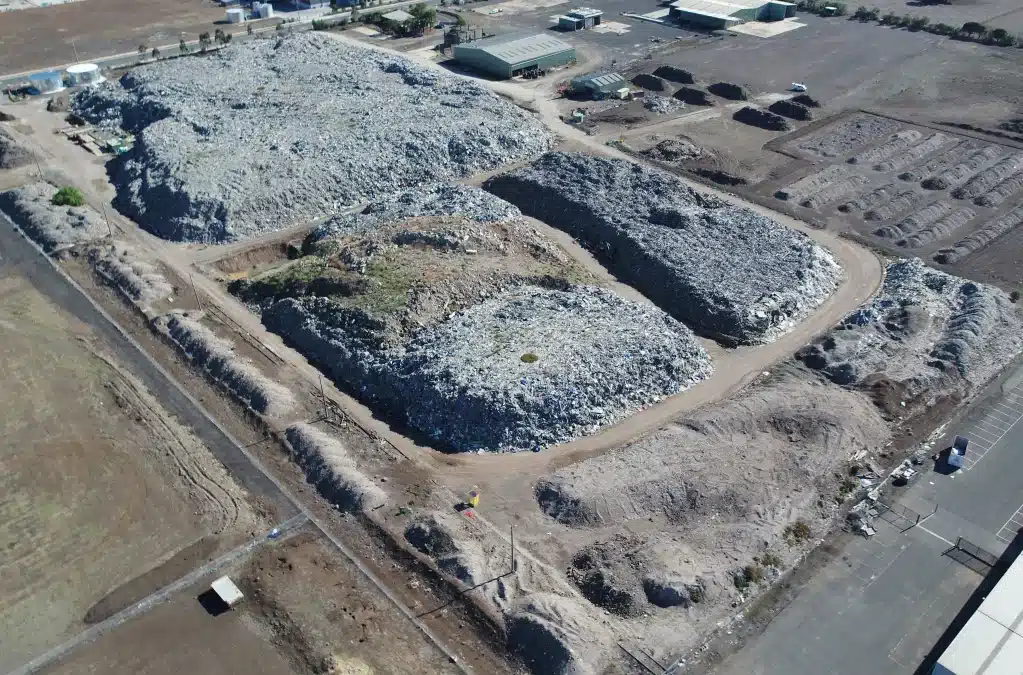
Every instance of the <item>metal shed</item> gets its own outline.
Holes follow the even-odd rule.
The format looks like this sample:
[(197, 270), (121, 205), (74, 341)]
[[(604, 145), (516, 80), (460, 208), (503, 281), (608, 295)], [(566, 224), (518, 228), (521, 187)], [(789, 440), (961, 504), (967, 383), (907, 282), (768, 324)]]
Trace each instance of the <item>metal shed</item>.
[(490, 37), (468, 43), (458, 44), (453, 47), (453, 54), (455, 61), (475, 70), (500, 78), (509, 78), (531, 71), (544, 71), (569, 64), (576, 60), (576, 52), (574, 47), (556, 37), (542, 34), (514, 34)]
[(605, 98), (616, 93), (621, 89), (629, 87), (629, 83), (621, 74), (613, 73), (591, 73), (573, 78), (571, 82), (573, 91), (580, 93), (585, 93), (596, 99)]
[(563, 15), (558, 17), (558, 27), (563, 30), (573, 31), (578, 30), (587, 29), (600, 24), (603, 13), (602, 10), (584, 7), (572, 10)]

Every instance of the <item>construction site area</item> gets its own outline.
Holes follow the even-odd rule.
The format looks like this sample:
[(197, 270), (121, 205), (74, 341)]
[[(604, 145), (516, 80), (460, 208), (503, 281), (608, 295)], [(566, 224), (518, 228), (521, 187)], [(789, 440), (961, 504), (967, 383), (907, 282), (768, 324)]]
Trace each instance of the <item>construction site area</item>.
[[(871, 514), (920, 473), (951, 421), (1015, 366), (1023, 347), (1018, 240), (1023, 222), (1023, 140), (1013, 106), (1023, 81), (1004, 77), (1022, 57), (1016, 51), (797, 12), (786, 3), (743, 3), (718, 31), (693, 28), (699, 2), (664, 9), (580, 8), (519, 0), (443, 10), (489, 32), (515, 35), (544, 24), (560, 37), (524, 41), (552, 54), (513, 62), (511, 42), (479, 40), (467, 61), (407, 38), (380, 39), (354, 29), (270, 31), (207, 52), (103, 69), (106, 82), (0, 103), (0, 353), (9, 405), (0, 417), (2, 478), (0, 671), (29, 673), (145, 672), (370, 673), (706, 674), (744, 646), (729, 637), (784, 609), (776, 594), (811, 576), (820, 552), (877, 532)], [(886, 68), (860, 54), (837, 80), (815, 61), (812, 35), (851, 54), (873, 30)], [(765, 54), (795, 60), (801, 36), (807, 68), (764, 75)]]

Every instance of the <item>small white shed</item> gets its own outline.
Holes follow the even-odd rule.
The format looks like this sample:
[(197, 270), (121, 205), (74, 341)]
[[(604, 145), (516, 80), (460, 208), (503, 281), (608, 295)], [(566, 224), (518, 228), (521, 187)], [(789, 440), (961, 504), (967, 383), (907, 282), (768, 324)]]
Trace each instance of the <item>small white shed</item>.
[(227, 607), (233, 607), (243, 600), (244, 596), (240, 590), (228, 576), (222, 576), (214, 581), (211, 586), (212, 591), (222, 600)]

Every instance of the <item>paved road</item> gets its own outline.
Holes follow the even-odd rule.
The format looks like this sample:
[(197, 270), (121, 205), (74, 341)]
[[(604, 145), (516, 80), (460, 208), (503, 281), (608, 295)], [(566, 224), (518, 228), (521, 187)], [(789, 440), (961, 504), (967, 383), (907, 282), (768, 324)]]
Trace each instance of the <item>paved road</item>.
[[(999, 556), (1023, 523), (1019, 514), (1023, 500), (1023, 424), (1017, 424), (1023, 415), (1023, 367), (972, 407), (948, 432), (969, 434), (974, 455), (969, 468), (953, 476), (928, 471), (917, 482), (892, 497), (928, 517), (919, 525), (902, 533), (912, 523), (894, 516), (879, 524), (878, 534), (870, 539), (857, 539), (813, 579), (756, 639), (712, 671), (718, 675), (906, 675), (913, 674), (982, 580), (983, 575), (944, 554), (960, 536)], [(980, 436), (984, 428), (992, 435)], [(973, 566), (986, 573), (984, 565)]]

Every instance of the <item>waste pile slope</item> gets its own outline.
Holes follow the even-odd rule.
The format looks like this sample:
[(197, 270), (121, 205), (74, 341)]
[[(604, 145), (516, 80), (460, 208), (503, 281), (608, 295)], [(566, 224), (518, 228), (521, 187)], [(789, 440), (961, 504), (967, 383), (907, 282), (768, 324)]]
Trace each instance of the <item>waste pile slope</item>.
[(33, 158), (32, 153), (5, 129), (0, 126), (0, 169), (13, 169), (26, 166), (33, 162)]
[(101, 215), (89, 206), (60, 206), (53, 204), (52, 199), (59, 188), (46, 182), (38, 182), (0, 193), (0, 211), (4, 212), (47, 252), (51, 252), (104, 237), (109, 232)]
[(132, 246), (121, 241), (114, 241), (107, 244), (93, 247), (89, 252), (89, 257), (98, 275), (126, 296), (141, 310), (148, 314), (152, 304), (160, 300), (171, 298), (174, 294), (174, 287), (159, 271), (157, 267), (139, 255)]
[(756, 565), (755, 581), (771, 581), (770, 567), (783, 569), (812, 545), (810, 533), (822, 534), (837, 510), (847, 463), (856, 453), (877, 451), (886, 444), (890, 434), (877, 409), (865, 395), (834, 386), (790, 361), (765, 380), (728, 400), (684, 417), (610, 452), (555, 471), (538, 482), (534, 491), (540, 508), (550, 519), (545, 527), (560, 541), (573, 541), (577, 547), (568, 549), (568, 575), (587, 599), (612, 614), (642, 623), (644, 635), (655, 645), (663, 638), (669, 646), (687, 643), (735, 610), (729, 609), (742, 602), (750, 579), (736, 579), (737, 572)]
[(386, 504), (387, 494), (366, 475), (359, 470), (354, 459), (339, 440), (307, 423), (297, 423), (287, 428), (286, 437), (294, 453), (294, 457), (305, 472), (308, 481), (316, 487), (323, 496), (345, 513), (368, 511)]
[(883, 287), (873, 299), (845, 318), (840, 325), (823, 338), (801, 350), (797, 357), (838, 384), (895, 391), (901, 400), (899, 408), (914, 408), (929, 405), (939, 397), (952, 391), (967, 393), (982, 385), (997, 373), (1023, 349), (1023, 336), (1020, 312), (1005, 293), (993, 287), (969, 281), (929, 268), (920, 259), (904, 259), (889, 263)]
[(182, 58), (139, 67), (115, 81), (76, 94), (72, 112), (97, 125), (120, 127), (137, 135), (134, 147), (109, 165), (119, 209), (159, 236), (173, 240), (222, 242), (261, 234), (413, 186), (474, 174), (548, 150), (554, 139), (538, 119), (475, 82), (417, 64), (400, 56), (344, 44), (313, 32), (296, 35), (247, 41), (203, 58)]
[[(262, 314), (263, 322), (354, 395), (440, 447), (457, 451), (537, 449), (584, 435), (692, 385), (710, 374), (710, 359), (687, 328), (653, 306), (631, 302), (597, 286), (592, 275), (506, 203), (475, 188), (432, 192), (422, 201), (411, 199), (373, 204), (362, 213), (331, 219), (305, 240), (301, 257), (253, 278), (233, 282), (228, 289)], [(415, 215), (450, 212), (447, 202), (477, 204), (460, 216)]]
[(793, 327), (831, 294), (840, 282), (841, 270), (830, 253), (802, 234), (744, 207), (735, 206), (713, 196), (693, 190), (672, 175), (626, 161), (573, 153), (553, 152), (523, 168), (488, 179), (484, 188), (518, 206), (523, 212), (558, 227), (580, 240), (619, 278), (638, 289), (673, 316), (701, 332), (726, 342), (748, 344), (770, 342)]

